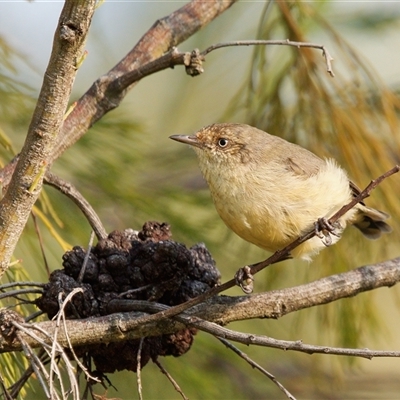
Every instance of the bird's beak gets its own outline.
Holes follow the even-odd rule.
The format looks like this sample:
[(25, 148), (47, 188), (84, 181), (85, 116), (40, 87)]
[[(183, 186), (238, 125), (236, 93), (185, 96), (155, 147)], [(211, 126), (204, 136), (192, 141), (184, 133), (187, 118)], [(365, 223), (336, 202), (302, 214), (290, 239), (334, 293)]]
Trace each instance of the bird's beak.
[(171, 139), (180, 142), (193, 146), (201, 148), (203, 147), (201, 142), (198, 140), (196, 136), (178, 135), (173, 135), (169, 137)]

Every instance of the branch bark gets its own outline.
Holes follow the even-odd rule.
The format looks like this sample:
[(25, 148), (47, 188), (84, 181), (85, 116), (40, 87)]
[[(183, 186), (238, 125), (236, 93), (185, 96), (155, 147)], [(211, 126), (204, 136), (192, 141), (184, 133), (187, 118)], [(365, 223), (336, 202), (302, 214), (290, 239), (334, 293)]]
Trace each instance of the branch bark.
[[(236, 297), (222, 296), (214, 297), (171, 319), (162, 318), (162, 310), (168, 310), (167, 306), (153, 303), (124, 300), (113, 300), (110, 304), (110, 312), (116, 312), (103, 317), (78, 320), (70, 320), (66, 322), (69, 339), (73, 346), (121, 341), (170, 333), (183, 329), (187, 325), (238, 341), (240, 334), (231, 334), (219, 326), (236, 321), (258, 318), (277, 318), (302, 309), (325, 304), (384, 286), (391, 287), (400, 281), (400, 257), (379, 264), (364, 266), (351, 271), (323, 278), (305, 285), (253, 295)], [(46, 343), (50, 343), (56, 329), (56, 322), (48, 321), (37, 324), (26, 324), (31, 330), (34, 325), (47, 332), (49, 336), (45, 336), (38, 331), (34, 332)], [(21, 344), (18, 340), (8, 341), (0, 338), (0, 352), (21, 351)], [(270, 345), (270, 347), (279, 347), (272, 338), (256, 340), (252, 334), (253, 339), (246, 338), (248, 344)], [(319, 350), (315, 347), (308, 349), (296, 342), (285, 342), (284, 347), (311, 353)], [(32, 347), (41, 347), (40, 343), (25, 333), (20, 332), (21, 337)], [(63, 346), (68, 346), (65, 332), (61, 330), (58, 334), (59, 343)], [(150, 318), (146, 313), (158, 313), (159, 319)], [(209, 322), (219, 325), (210, 327)]]
[(42, 87), (25, 142), (6, 193), (0, 204), (0, 278), (8, 267), (10, 259), (33, 206), (41, 190), (43, 178), (60, 131), (73, 83), (77, 70), (77, 63), (82, 55), (84, 45), (96, 4), (96, 0), (67, 0), (61, 13), (55, 34), (51, 56), (43, 81)]

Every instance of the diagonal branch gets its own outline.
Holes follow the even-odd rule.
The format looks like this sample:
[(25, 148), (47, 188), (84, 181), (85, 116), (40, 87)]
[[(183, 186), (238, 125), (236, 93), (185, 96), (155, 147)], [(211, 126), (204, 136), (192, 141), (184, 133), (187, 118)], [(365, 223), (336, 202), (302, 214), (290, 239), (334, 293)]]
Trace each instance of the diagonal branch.
[(144, 35), (131, 51), (113, 68), (109, 72), (98, 79), (91, 87), (77, 102), (74, 108), (65, 121), (57, 144), (51, 158), (51, 163), (55, 160), (68, 148), (81, 138), (93, 124), (108, 112), (118, 106), (132, 87), (133, 81), (130, 85), (123, 87), (114, 86), (115, 79), (121, 77), (162, 56), (173, 48), (187, 39), (209, 23), (233, 5), (238, 0), (215, 0), (201, 1), (193, 0), (168, 16), (157, 21)]
[(49, 170), (44, 177), (44, 182), (49, 185), (55, 188), (72, 200), (79, 208), (85, 216), (99, 240), (107, 237), (107, 233), (101, 222), (101, 221), (97, 214), (93, 208), (90, 204), (74, 186), (72, 183), (66, 181), (52, 173)]
[[(196, 305), (201, 303), (236, 285), (236, 279), (234, 278), (216, 287), (211, 289), (205, 293), (194, 298), (186, 302), (170, 308), (157, 314), (143, 317), (140, 323), (145, 323), (156, 320), (160, 318), (170, 318)], [(290, 252), (293, 249), (305, 241), (315, 236), (316, 232), (312, 230), (297, 239), (281, 250), (277, 251), (268, 258), (260, 263), (254, 264), (249, 267), (251, 274), (255, 274), (270, 265), (286, 259)], [(383, 180), (400, 171), (400, 166), (397, 165), (390, 170), (386, 172), (374, 180), (350, 202), (342, 208), (330, 218), (328, 222), (332, 224), (336, 221), (350, 209), (370, 195), (371, 191), (379, 185)]]

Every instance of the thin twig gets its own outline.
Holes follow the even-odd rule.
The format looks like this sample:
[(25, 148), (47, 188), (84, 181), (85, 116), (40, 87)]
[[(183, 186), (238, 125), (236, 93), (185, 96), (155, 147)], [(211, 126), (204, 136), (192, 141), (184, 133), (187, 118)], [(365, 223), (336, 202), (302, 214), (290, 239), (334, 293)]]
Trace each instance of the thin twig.
[(18, 329), (34, 339), (35, 341), (39, 343), (42, 348), (46, 350), (50, 350), (51, 349), (51, 345), (47, 343), (41, 338), (34, 333), (33, 334), (32, 330), (35, 329), (46, 335), (50, 338), (52, 338), (47, 333), (36, 324), (26, 324), (25, 326), (20, 324), (13, 320), (12, 324)]
[(65, 181), (59, 177), (48, 171), (44, 177), (44, 183), (49, 185), (55, 188), (72, 200), (79, 208), (85, 216), (96, 235), (99, 240), (102, 239), (107, 238), (107, 233), (101, 222), (101, 221), (97, 214), (89, 203), (75, 187), (69, 182)]
[(90, 237), (87, 252), (86, 252), (82, 266), (77, 280), (78, 283), (82, 283), (86, 269), (87, 264), (91, 254), (91, 251), (94, 239), (94, 231), (92, 231)]
[(47, 284), (40, 282), (36, 282), (23, 281), (19, 282), (13, 282), (7, 283), (0, 285), (0, 291), (4, 291), (3, 290), (11, 287), (20, 286), (28, 286), (43, 287)]
[(39, 316), (44, 314), (45, 313), (41, 310), (40, 310), (38, 311), (37, 311), (26, 317), (24, 319), (26, 323), (31, 321), (39, 317)]
[(333, 77), (334, 75), (332, 68), (331, 61), (333, 60), (325, 46), (313, 43), (302, 42), (298, 42), (287, 40), (245, 40), (241, 41), (236, 41), (221, 43), (210, 46), (201, 52), (196, 49), (191, 52), (179, 52), (176, 47), (172, 48), (169, 52), (154, 60), (122, 75), (115, 79), (108, 87), (107, 92), (109, 95), (123, 91), (131, 85), (147, 76), (158, 72), (167, 68), (172, 68), (179, 65), (184, 65), (188, 74), (192, 76), (196, 76), (204, 72), (202, 65), (207, 54), (215, 50), (226, 47), (239, 46), (264, 45), (282, 45), (291, 46), (299, 48), (303, 47), (312, 48), (316, 48), (321, 50), (325, 59), (328, 73)]
[(145, 338), (141, 338), (139, 342), (139, 344), (137, 352), (137, 366), (136, 370), (137, 374), (137, 386), (139, 398), (139, 400), (143, 400), (142, 390), (141, 371), (141, 357), (144, 339)]
[[(38, 325), (34, 324), (26, 324), (26, 327), (14, 321), (12, 323), (15, 327), (33, 338), (42, 345), (42, 349), (48, 353), (50, 365), (50, 375), (45, 370), (44, 374), (50, 385), (50, 393), (54, 396), (49, 398), (54, 398), (55, 395), (58, 400), (59, 396), (53, 387), (53, 368), (56, 373), (60, 382), (61, 391), (63, 395), (64, 399), (66, 394), (64, 389), (60, 371), (56, 362), (53, 362), (55, 352), (58, 352), (65, 364), (71, 386), (71, 391), (73, 395), (73, 399), (79, 400), (79, 387), (74, 374), (71, 373), (74, 369), (68, 357), (61, 346), (57, 343), (56, 338), (50, 335)], [(35, 329), (40, 332), (45, 336), (51, 339), (52, 346), (48, 344), (31, 331)], [(35, 373), (37, 373), (37, 369), (36, 364), (31, 364)], [(42, 368), (42, 363), (40, 362), (39, 366)], [(37, 358), (33, 358), (34, 362)]]
[(43, 259), (46, 272), (48, 277), (50, 276), (50, 269), (48, 264), (47, 259), (45, 252), (42, 236), (38, 225), (36, 216), (34, 210), (32, 210), (31, 214), (34, 224), (35, 231), (38, 237), (38, 240), (41, 252)]
[(7, 389), (5, 384), (4, 379), (1, 373), (0, 374), (0, 379), (1, 395), (0, 397), (2, 397), (6, 400), (13, 400), (13, 398), (11, 394), (8, 389)]
[(48, 387), (42, 374), (42, 371), (46, 379), (48, 376), (47, 372), (39, 358), (35, 354), (29, 346), (24, 340), (24, 339), (17, 334), (23, 348), (26, 357), (29, 361), (30, 359), (30, 363), (44, 391), (47, 398), (52, 399), (54, 398), (53, 394)]
[(267, 376), (290, 400), (297, 400), (274, 376), (249, 357), (246, 353), (243, 352), (235, 346), (225, 339), (219, 337), (216, 338), (231, 350), (237, 354), (247, 362), (254, 368), (258, 370), (263, 374)]
[[(396, 165), (390, 170), (386, 172), (377, 178), (371, 181), (369, 185), (356, 196), (349, 203), (345, 205), (327, 220), (330, 224), (334, 224), (338, 219), (355, 206), (366, 198), (370, 196), (370, 194), (383, 180), (400, 171), (400, 166)], [(254, 274), (260, 271), (266, 267), (279, 261), (283, 258), (288, 256), (292, 250), (304, 242), (310, 239), (316, 235), (315, 228), (300, 237), (281, 250), (277, 251), (270, 257), (262, 262), (251, 265), (251, 274)]]
[[(63, 359), (66, 364), (66, 368), (68, 373), (72, 391), (74, 399), (79, 399), (79, 387), (74, 374), (70, 373), (73, 368), (69, 361), (68, 357), (65, 358), (65, 354), (62, 348), (61, 353), (60, 351), (60, 347), (57, 341), (58, 332), (60, 328), (61, 320), (65, 316), (64, 311), (66, 306), (77, 293), (82, 293), (84, 289), (80, 288), (76, 288), (70, 292), (62, 302), (60, 297), (59, 300), (60, 308), (57, 315), (56, 324), (56, 328), (54, 332), (53, 342), (51, 354), (50, 371), (50, 388), (53, 384), (52, 374), (55, 363), (55, 358), (56, 350), (62, 354)], [(60, 377), (60, 383), (62, 386), (62, 381)], [(63, 394), (64, 392), (63, 388), (62, 390)], [(66, 334), (68, 336), (67, 331)]]
[[(10, 386), (9, 390), (11, 395), (13, 399), (17, 398), (17, 397), (19, 393), (25, 385), (28, 380), (35, 371), (31, 364), (30, 363), (28, 367), (22, 375), (14, 384)], [(48, 356), (46, 352), (42, 349), (41, 350), (40, 348), (39, 353), (37, 356), (41, 359), (41, 362), (45, 365), (47, 364), (49, 359), (45, 360), (44, 358)]]
[(79, 359), (75, 352), (69, 337), (68, 331), (66, 323), (67, 319), (65, 317), (65, 313), (63, 312), (62, 318), (65, 336), (68, 343), (69, 350), (70, 350), (77, 364), (85, 375), (86, 375), (87, 379), (85, 380), (90, 381), (92, 381), (100, 383), (101, 381), (100, 379), (90, 374), (88, 368), (85, 367), (85, 366)]
[(13, 297), (15, 297), (22, 294), (43, 294), (43, 290), (39, 289), (18, 289), (20, 290), (15, 290), (7, 292), (0, 294), (0, 300), (4, 298)]
[(188, 397), (186, 397), (182, 390), (177, 383), (173, 378), (157, 359), (153, 360), (153, 361), (158, 367), (165, 376), (166, 374), (166, 376), (173, 386), (176, 391), (181, 395), (184, 400), (189, 400)]
[(326, 62), (327, 72), (333, 77), (335, 76), (333, 72), (331, 63), (333, 59), (325, 46), (313, 43), (291, 41), (288, 39), (284, 40), (248, 40), (236, 41), (221, 43), (216, 44), (209, 47), (205, 50), (200, 53), (202, 56), (206, 56), (210, 52), (221, 48), (235, 46), (243, 46), (266, 45), (281, 45), (292, 46), (298, 48), (306, 47), (307, 48), (315, 48), (321, 50)]
[[(390, 351), (363, 349), (344, 348), (304, 344), (301, 340), (294, 341), (280, 340), (262, 335), (256, 335), (252, 333), (243, 333), (234, 331), (221, 326), (216, 323), (208, 321), (190, 314), (182, 313), (173, 317), (174, 319), (182, 323), (213, 335), (248, 345), (254, 345), (279, 349), (286, 351), (290, 350), (310, 354), (325, 354), (345, 356), (352, 356), (370, 359), (377, 357), (400, 357), (400, 351)], [(123, 300), (127, 303), (123, 311), (141, 311), (150, 313), (159, 314), (171, 308), (164, 304), (142, 301), (135, 301)]]

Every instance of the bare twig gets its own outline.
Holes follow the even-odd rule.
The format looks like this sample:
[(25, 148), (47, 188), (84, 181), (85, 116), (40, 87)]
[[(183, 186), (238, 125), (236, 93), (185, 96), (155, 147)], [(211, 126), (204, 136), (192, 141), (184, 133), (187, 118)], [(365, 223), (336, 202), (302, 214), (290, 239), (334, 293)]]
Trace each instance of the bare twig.
[[(81, 362), (79, 358), (76, 354), (69, 337), (66, 323), (67, 319), (65, 318), (65, 314), (63, 311), (62, 316), (64, 332), (66, 338), (68, 342), (68, 346), (77, 364), (80, 368), (82, 372), (86, 375), (88, 383), (89, 382), (91, 381), (96, 382), (101, 382), (101, 380), (93, 375), (91, 375), (88, 368)], [(80, 293), (83, 290), (79, 290)]]
[(137, 370), (136, 368), (137, 376), (137, 385), (139, 400), (141, 400), (143, 399), (142, 390), (141, 371), (141, 357), (144, 338), (141, 338), (139, 342), (139, 344), (137, 352)]
[[(64, 348), (57, 341), (55, 335), (52, 335), (44, 329), (38, 324), (27, 325), (29, 329), (23, 326), (17, 324), (13, 324), (19, 329), (27, 334), (28, 337), (31, 337), (38, 341), (41, 345), (44, 344), (42, 347), (49, 357), (50, 369), (54, 368), (59, 378), (61, 390), (63, 394), (63, 398), (65, 398), (65, 391), (63, 388), (63, 384), (60, 371), (59, 370), (58, 363), (52, 363), (53, 358), (53, 353), (58, 353), (64, 363), (68, 376), (71, 387), (69, 390), (72, 394), (74, 400), (79, 400), (79, 386), (74, 372), (75, 368), (71, 363), (69, 357), (64, 350)], [(42, 333), (43, 337), (52, 345), (46, 343), (31, 331), (35, 329)], [(64, 303), (68, 303), (71, 297), (66, 296)], [(58, 326), (56, 326), (55, 332), (58, 332)], [(76, 288), (77, 292), (82, 289)], [(67, 343), (71, 346), (71, 341)], [(52, 383), (50, 387), (53, 387)]]
[(43, 294), (43, 290), (41, 289), (32, 289), (28, 288), (30, 289), (22, 289), (10, 291), (0, 294), (0, 299), (11, 297), (15, 297), (20, 295), (23, 294)]
[(116, 77), (121, 77), (161, 57), (174, 47), (186, 40), (221, 14), (234, 4), (237, 0), (228, 0), (224, 1), (216, 0), (201, 1), (193, 0), (164, 18), (158, 20), (143, 36), (131, 51), (112, 69), (106, 74), (97, 79), (91, 87), (77, 102), (76, 106), (66, 119), (55, 150), (51, 158), (51, 163), (85, 134), (90, 127), (108, 112), (118, 106), (132, 87), (132, 83), (127, 87), (117, 90), (116, 86), (111, 87)]
[(7, 283), (0, 285), (0, 291), (2, 291), (10, 287), (21, 286), (29, 286), (42, 287), (42, 288), (47, 284), (40, 282), (21, 281), (19, 282), (13, 282)]
[(0, 372), (0, 383), (1, 391), (0, 396), (1, 396), (6, 400), (13, 400), (12, 394), (11, 393), (6, 387), (2, 374)]
[(55, 188), (72, 200), (79, 208), (85, 216), (96, 235), (99, 240), (107, 237), (107, 233), (105, 229), (102, 224), (100, 219), (90, 204), (74, 186), (69, 182), (65, 181), (59, 177), (48, 171), (44, 178), (44, 182), (49, 185)]
[(35, 354), (32, 350), (30, 346), (27, 344), (23, 338), (19, 337), (19, 339), (21, 342), (26, 358), (29, 360), (33, 370), (40, 383), (40, 384), (48, 399), (56, 397), (57, 399), (58, 396), (51, 392), (51, 391), (46, 383), (47, 377), (48, 379), (48, 374), (44, 366), (39, 358)]
[(196, 49), (191, 52), (180, 53), (174, 46), (169, 52), (158, 58), (117, 78), (110, 84), (109, 91), (111, 92), (115, 91), (119, 92), (145, 77), (158, 72), (167, 68), (172, 68), (179, 65), (184, 65), (188, 74), (192, 76), (196, 76), (204, 72), (202, 64), (205, 60), (206, 55), (215, 50), (226, 47), (239, 46), (270, 45), (285, 45), (299, 48), (304, 47), (321, 49), (325, 58), (328, 73), (333, 77), (334, 75), (331, 64), (332, 58), (325, 46), (313, 43), (301, 42), (296, 42), (288, 40), (245, 40), (241, 41), (236, 41), (221, 43), (210, 46), (201, 52)]
[(41, 310), (37, 311), (24, 318), (26, 323), (31, 321), (39, 317), (39, 316), (44, 314), (45, 313)]
[(85, 273), (87, 264), (90, 257), (94, 238), (94, 231), (92, 231), (90, 237), (88, 247), (80, 272), (78, 276), (77, 282), (82, 283)]
[[(386, 172), (377, 178), (371, 181), (369, 185), (356, 196), (352, 200), (352, 201), (345, 205), (332, 216), (328, 221), (332, 225), (342, 216), (356, 205), (361, 202), (366, 198), (370, 196), (370, 194), (383, 180), (400, 171), (400, 166), (396, 165), (390, 170)], [(310, 239), (316, 235), (315, 228), (313, 230), (298, 238), (298, 239), (291, 243), (283, 249), (274, 253), (271, 257), (259, 263), (251, 265), (251, 274), (254, 274), (260, 271), (266, 267), (279, 261), (283, 258), (289, 255), (291, 251), (302, 243)]]
[(173, 378), (157, 359), (153, 360), (153, 361), (158, 367), (163, 374), (166, 375), (166, 376), (173, 386), (176, 391), (181, 395), (184, 400), (189, 400), (185, 395), (182, 390), (177, 383)]
[[(215, 336), (227, 339), (248, 345), (254, 345), (279, 349), (286, 351), (291, 350), (311, 354), (315, 353), (345, 356), (352, 356), (370, 359), (377, 357), (400, 357), (400, 351), (387, 351), (363, 349), (341, 348), (325, 346), (319, 346), (304, 344), (301, 340), (293, 341), (280, 340), (262, 335), (256, 335), (252, 333), (242, 333), (230, 330), (216, 323), (207, 321), (196, 316), (183, 313), (172, 317), (186, 326), (191, 326)], [(139, 309), (159, 314), (163, 310), (167, 310), (168, 306), (160, 304), (149, 302), (132, 301), (130, 309)], [(127, 302), (127, 306), (130, 301), (122, 300)]]
[[(67, 305), (76, 294), (84, 292), (82, 288), (76, 288), (70, 292), (62, 302), (61, 297), (59, 299), (59, 303), (60, 307), (59, 311), (57, 315), (56, 324), (56, 331), (55, 329), (52, 345), (50, 365), (50, 388), (53, 388), (53, 381), (52, 377), (53, 371), (57, 371), (56, 366), (55, 359), (56, 351), (61, 353), (62, 356), (66, 355), (64, 351), (58, 343), (57, 338), (61, 322), (61, 318), (65, 320), (65, 315), (64, 310)], [(74, 369), (70, 363), (68, 358), (63, 357), (66, 367), (71, 385), (71, 389), (73, 394), (73, 399), (79, 399), (79, 386), (76, 380), (76, 378), (72, 371)], [(64, 393), (62, 386), (62, 381), (61, 376), (59, 377), (62, 393)], [(68, 336), (68, 332), (64, 324), (65, 334), (67, 338)], [(68, 343), (72, 348), (69, 338)]]
[(334, 76), (331, 63), (333, 59), (325, 46), (313, 43), (292, 41), (287, 39), (285, 40), (250, 40), (236, 41), (221, 43), (216, 44), (209, 47), (205, 50), (201, 52), (201, 56), (205, 56), (210, 52), (221, 48), (235, 46), (244, 46), (267, 45), (281, 45), (292, 46), (298, 48), (306, 47), (307, 48), (315, 48), (321, 50), (326, 62), (327, 71), (333, 78)]
[(44, 247), (42, 236), (37, 222), (36, 216), (34, 211), (32, 210), (31, 214), (34, 224), (35, 231), (38, 237), (39, 244), (42, 255), (45, 268), (48, 278), (50, 275), (50, 269), (48, 264), (47, 259), (45, 252)]
[(221, 341), (224, 345), (237, 354), (247, 362), (254, 368), (258, 370), (263, 374), (267, 376), (290, 400), (297, 400), (274, 376), (249, 357), (246, 353), (243, 352), (225, 339), (218, 337), (216, 338)]
[[(10, 395), (11, 395), (13, 399), (17, 398), (18, 394), (22, 389), (23, 388), (30, 377), (34, 372), (34, 370), (31, 364), (30, 363), (27, 369), (26, 369), (22, 375), (9, 389)], [(49, 360), (48, 355), (45, 351), (44, 349), (40, 349), (37, 355), (40, 359), (43, 364), (45, 365), (47, 364)]]

